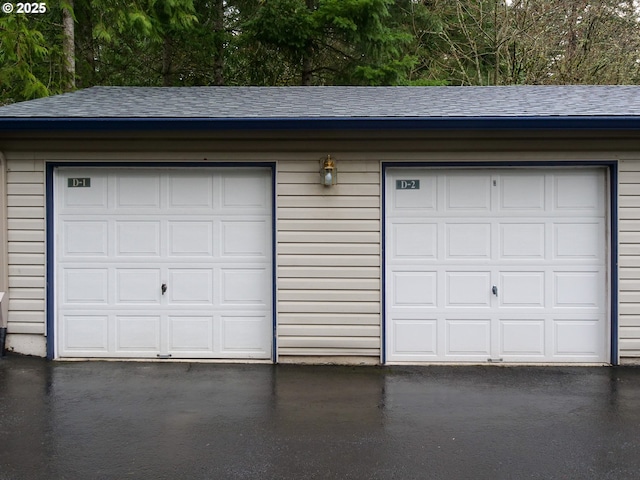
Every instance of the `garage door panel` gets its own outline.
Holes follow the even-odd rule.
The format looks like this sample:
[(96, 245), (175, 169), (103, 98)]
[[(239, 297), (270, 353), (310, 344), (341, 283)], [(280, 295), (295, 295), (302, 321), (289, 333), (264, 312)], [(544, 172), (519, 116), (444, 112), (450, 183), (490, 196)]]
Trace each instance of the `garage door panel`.
[(509, 223), (501, 222), (499, 227), (500, 231), (500, 258), (507, 260), (518, 260), (522, 259), (541, 260), (545, 259), (545, 223)]
[(603, 185), (599, 177), (591, 174), (584, 174), (572, 172), (571, 174), (565, 173), (556, 175), (554, 179), (554, 189), (555, 209), (564, 213), (568, 211), (574, 211), (577, 213), (583, 213), (588, 210), (596, 214), (600, 214), (604, 213), (602, 198)]
[(116, 221), (116, 256), (120, 257), (143, 256), (148, 256), (157, 257), (161, 254), (160, 250), (161, 240), (160, 234), (161, 230), (161, 226), (159, 221)]
[(500, 284), (498, 289), (500, 306), (513, 308), (518, 307), (539, 307), (541, 308), (545, 306), (545, 271), (510, 271), (508, 272), (500, 272)]
[(603, 279), (599, 271), (563, 271), (554, 273), (554, 306), (561, 308), (567, 308), (576, 307), (601, 309), (604, 302), (602, 286)]
[(412, 306), (433, 307), (437, 306), (437, 272), (433, 271), (429, 272), (399, 271), (393, 272), (393, 283), (392, 288), (394, 292), (394, 299), (393, 306)]
[[(79, 169), (63, 167), (56, 170), (56, 280), (56, 330), (59, 334), (56, 353), (60, 357), (78, 356), (151, 358), (170, 355), (175, 358), (271, 358), (272, 328), (272, 262), (271, 175), (269, 169), (159, 169), (155, 168), (113, 169), (104, 167)], [(69, 179), (76, 179), (85, 187), (68, 187)]]
[(116, 305), (129, 304), (159, 304), (161, 295), (162, 276), (160, 268), (118, 268), (116, 271)]
[(262, 209), (264, 205), (268, 203), (269, 195), (269, 183), (263, 178), (256, 178), (248, 175), (234, 174), (226, 174), (222, 179), (222, 213), (226, 213), (225, 210), (229, 209), (233, 210), (239, 208), (255, 208)]
[(404, 214), (414, 211), (428, 211), (433, 213), (437, 211), (439, 192), (439, 187), (437, 181), (437, 177), (429, 175), (409, 171), (404, 175), (399, 175), (393, 179), (393, 186), (391, 190), (393, 197), (393, 206), (391, 212), (400, 212)]
[(400, 317), (394, 322), (391, 340), (393, 344), (395, 352), (400, 356), (423, 356), (432, 357), (437, 355), (438, 335), (438, 323), (436, 319), (432, 319), (426, 318), (418, 320), (414, 319), (405, 319)]
[(491, 355), (491, 322), (490, 318), (467, 319), (453, 319), (449, 318), (445, 319), (446, 331), (446, 356), (480, 356), (487, 357)]
[(67, 268), (64, 272), (62, 280), (62, 287), (64, 292), (63, 301), (64, 305), (99, 304), (108, 304), (108, 295), (109, 273), (107, 268)]
[(501, 357), (514, 356), (518, 357), (527, 356), (535, 356), (539, 358), (545, 355), (545, 319), (529, 319), (525, 320), (521, 319), (504, 318), (499, 321), (500, 335), (500, 342), (499, 353)]
[(554, 243), (555, 247), (554, 251), (556, 259), (568, 259), (577, 260), (582, 259), (603, 261), (602, 240), (600, 233), (604, 230), (604, 226), (600, 223), (591, 222), (589, 223), (555, 223), (553, 227), (554, 229)]
[(556, 347), (554, 354), (558, 356), (564, 356), (568, 355), (579, 356), (588, 356), (599, 357), (602, 355), (603, 345), (601, 330), (602, 321), (598, 319), (582, 319), (580, 320), (554, 319), (555, 343)]
[(221, 225), (222, 234), (221, 257), (227, 257), (240, 256), (263, 257), (267, 256), (266, 245), (264, 241), (268, 227), (266, 221), (223, 221)]
[(438, 225), (431, 223), (402, 223), (404, 224), (394, 224), (392, 237), (394, 252), (393, 250), (394, 258), (411, 258), (432, 259), (438, 257)]
[(177, 315), (170, 315), (168, 320), (170, 333), (169, 338), (169, 352), (173, 354), (182, 353), (205, 352), (210, 353), (214, 353), (214, 317), (210, 315), (189, 316)]
[(545, 209), (545, 177), (541, 174), (531, 174), (525, 175), (509, 174), (499, 176), (499, 182), (501, 191), (499, 209), (505, 213), (511, 215), (516, 214), (522, 211), (531, 212), (543, 212)]
[(243, 305), (258, 305), (263, 306), (267, 305), (268, 301), (269, 290), (265, 286), (268, 281), (268, 273), (266, 269), (262, 268), (223, 268), (221, 271), (221, 283), (222, 292), (221, 305), (228, 305), (238, 304)]
[(104, 353), (108, 351), (109, 341), (109, 325), (108, 316), (104, 315), (95, 315), (79, 313), (73, 315), (65, 315), (60, 320), (61, 327), (60, 331), (62, 344), (64, 349), (82, 355), (89, 353)]
[(270, 319), (264, 315), (257, 315), (249, 313), (244, 314), (239, 313), (235, 314), (221, 314), (221, 339), (222, 343), (221, 348), (222, 352), (234, 354), (248, 354), (251, 358), (257, 354), (261, 356), (268, 355), (269, 343), (268, 341), (271, 324)]
[(121, 175), (116, 178), (115, 201), (116, 208), (129, 211), (133, 208), (156, 209), (160, 209), (161, 204), (160, 195), (160, 174), (142, 173), (129, 173), (126, 175)]
[(168, 209), (185, 209), (183, 208), (212, 210), (214, 206), (213, 199), (213, 181), (212, 177), (195, 174), (183, 173), (174, 173), (169, 179)]
[(109, 227), (107, 221), (92, 221), (83, 220), (79, 221), (65, 221), (62, 227), (61, 252), (62, 256), (97, 256), (106, 257), (108, 254), (108, 235)]
[(161, 316), (157, 315), (117, 315), (115, 318), (115, 352), (137, 352), (156, 353), (160, 351)]
[[(79, 171), (72, 174), (63, 175), (59, 182), (65, 187), (61, 193), (61, 201), (60, 203), (61, 211), (73, 210), (74, 211), (81, 211), (89, 209), (93, 211), (98, 210), (104, 210), (108, 208), (108, 179), (107, 175), (86, 171)], [(90, 188), (82, 186), (87, 182), (82, 182), (78, 179), (89, 179)]]
[[(607, 360), (608, 328), (605, 195), (604, 169), (468, 169), (456, 172), (418, 167), (387, 170), (386, 188), (385, 309), (386, 359), (391, 362), (441, 361), (572, 362), (602, 362)], [(409, 197), (422, 190), (397, 190), (397, 179), (420, 179), (421, 188), (428, 178), (434, 187), (434, 202), (427, 208), (412, 206)], [(401, 209), (395, 204), (400, 197), (404, 203)]]
[(491, 288), (491, 271), (475, 271), (471, 272), (457, 271), (446, 273), (446, 307), (489, 307), (491, 298), (490, 296)]
[(471, 175), (461, 174), (456, 175), (448, 175), (446, 178), (446, 210), (454, 211), (455, 213), (468, 212), (489, 212), (491, 208), (491, 176), (487, 174), (475, 174)]
[(167, 294), (167, 299), (169, 304), (206, 305), (214, 305), (214, 268), (172, 268), (168, 270)]
[(212, 221), (178, 221), (172, 220), (168, 222), (168, 256), (188, 256), (213, 257), (214, 233), (214, 226)]
[(446, 225), (446, 234), (447, 258), (486, 259), (491, 257), (491, 223), (451, 223)]

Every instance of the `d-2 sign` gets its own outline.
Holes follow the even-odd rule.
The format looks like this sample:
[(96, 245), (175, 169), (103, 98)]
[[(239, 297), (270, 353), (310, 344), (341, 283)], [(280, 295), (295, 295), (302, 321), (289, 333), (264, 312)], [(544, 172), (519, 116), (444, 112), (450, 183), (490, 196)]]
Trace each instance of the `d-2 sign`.
[(415, 179), (413, 180), (396, 180), (396, 189), (399, 190), (415, 190), (420, 189), (420, 180)]
[(86, 187), (90, 187), (91, 182), (90, 178), (68, 178), (68, 188)]

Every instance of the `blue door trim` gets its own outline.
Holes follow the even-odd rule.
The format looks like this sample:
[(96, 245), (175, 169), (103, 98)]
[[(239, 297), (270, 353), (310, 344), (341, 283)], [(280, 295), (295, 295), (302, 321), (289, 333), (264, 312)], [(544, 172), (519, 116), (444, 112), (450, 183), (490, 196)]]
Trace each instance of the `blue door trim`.
[(605, 160), (601, 161), (596, 160), (592, 161), (503, 161), (475, 162), (464, 161), (458, 162), (382, 162), (382, 297), (382, 319), (381, 323), (382, 335), (382, 353), (381, 358), (382, 364), (386, 363), (386, 233), (386, 217), (387, 169), (400, 167), (437, 168), (445, 167), (450, 169), (473, 168), (545, 167), (583, 167), (598, 166), (607, 168), (609, 175), (609, 227), (610, 231), (609, 246), (609, 280), (610, 289), (609, 293), (610, 309), (610, 363), (614, 366), (619, 365), (619, 319), (618, 290), (619, 286), (618, 255), (618, 162), (613, 160), (609, 161)]
[(54, 294), (55, 262), (54, 236), (55, 230), (55, 209), (54, 203), (55, 195), (54, 174), (56, 169), (60, 167), (85, 168), (119, 168), (123, 167), (142, 168), (225, 168), (234, 167), (245, 168), (257, 167), (270, 169), (272, 190), (271, 196), (272, 234), (271, 238), (272, 246), (271, 277), (272, 281), (272, 360), (275, 364), (277, 358), (276, 331), (276, 228), (275, 203), (276, 195), (275, 182), (276, 162), (219, 162), (213, 163), (191, 162), (97, 162), (47, 162), (45, 182), (46, 220), (45, 224), (46, 232), (46, 256), (45, 260), (46, 290), (46, 307), (47, 357), (50, 361), (55, 358), (55, 298)]

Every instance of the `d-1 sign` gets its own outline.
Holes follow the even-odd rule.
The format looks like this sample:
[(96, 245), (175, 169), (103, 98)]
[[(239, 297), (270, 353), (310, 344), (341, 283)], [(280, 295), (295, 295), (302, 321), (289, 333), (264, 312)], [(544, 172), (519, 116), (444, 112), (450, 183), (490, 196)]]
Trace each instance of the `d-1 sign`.
[(91, 179), (89, 178), (68, 178), (68, 180), (67, 184), (68, 188), (89, 187), (91, 186)]

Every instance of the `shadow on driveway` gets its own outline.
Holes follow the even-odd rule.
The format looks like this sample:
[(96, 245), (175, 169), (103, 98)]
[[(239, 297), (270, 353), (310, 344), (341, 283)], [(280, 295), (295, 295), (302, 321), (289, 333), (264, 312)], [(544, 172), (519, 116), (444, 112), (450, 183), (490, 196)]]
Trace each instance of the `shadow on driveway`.
[(100, 362), (54, 363), (39, 359), (10, 356), (0, 362), (0, 479), (495, 479), (640, 479), (640, 368), (572, 367), (361, 367)]

